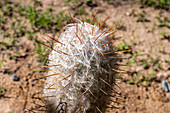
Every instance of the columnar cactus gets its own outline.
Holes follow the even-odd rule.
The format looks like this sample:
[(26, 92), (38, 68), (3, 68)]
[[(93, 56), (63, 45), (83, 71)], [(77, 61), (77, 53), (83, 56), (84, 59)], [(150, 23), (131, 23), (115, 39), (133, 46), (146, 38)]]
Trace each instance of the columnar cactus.
[(45, 85), (44, 86), (44, 97), (46, 102), (47, 110), (48, 112), (65, 113), (65, 112), (69, 113), (96, 112), (102, 112), (104, 108), (100, 107), (105, 105), (105, 99), (109, 94), (108, 90), (112, 89), (115, 83), (117, 65), (118, 55), (117, 56), (113, 43), (117, 40), (110, 36), (115, 32), (115, 27), (113, 27), (104, 32), (101, 29), (105, 21), (97, 27), (98, 26), (91, 25), (91, 21), (90, 23), (83, 22), (75, 18), (71, 18), (74, 22), (65, 26), (58, 39), (58, 40), (51, 37), (55, 42), (53, 48), (49, 46), (52, 50), (48, 58), (49, 60), (48, 65), (49, 69)]

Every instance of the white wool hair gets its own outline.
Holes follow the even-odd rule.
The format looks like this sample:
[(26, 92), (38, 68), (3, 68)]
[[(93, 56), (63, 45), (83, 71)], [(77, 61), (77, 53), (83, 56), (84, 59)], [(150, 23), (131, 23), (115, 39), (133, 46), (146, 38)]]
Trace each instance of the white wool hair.
[[(100, 67), (105, 68), (100, 65), (113, 62), (113, 60), (110, 60), (99, 54), (105, 53), (111, 50), (109, 45), (101, 46), (104, 42), (108, 42), (108, 34), (103, 32), (97, 27), (88, 23), (75, 19), (78, 23), (72, 23), (65, 26), (63, 31), (58, 39), (58, 41), (62, 43), (55, 42), (53, 49), (49, 55), (49, 61), (48, 65), (50, 65), (48, 75), (54, 75), (47, 77), (45, 86), (44, 87), (44, 97), (48, 97), (45, 99), (52, 105), (51, 109), (54, 109), (56, 113), (60, 110), (66, 109), (68, 113), (76, 113), (74, 112), (80, 113), (87, 110), (92, 106), (91, 103), (96, 101), (95, 94), (98, 94), (100, 90), (98, 88), (103, 88), (107, 85), (104, 82), (100, 83), (98, 77), (96, 77), (99, 73), (104, 76), (104, 72)], [(59, 107), (62, 102), (66, 104), (66, 107)], [(111, 69), (105, 69), (111, 74)], [(109, 78), (110, 81), (108, 83), (112, 80)]]

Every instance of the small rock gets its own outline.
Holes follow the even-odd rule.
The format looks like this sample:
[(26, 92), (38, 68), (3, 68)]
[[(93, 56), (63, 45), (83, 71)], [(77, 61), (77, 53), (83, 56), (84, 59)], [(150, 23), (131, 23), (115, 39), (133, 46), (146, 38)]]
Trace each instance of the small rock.
[(15, 81), (19, 81), (20, 79), (16, 74), (12, 74), (12, 80)]
[(157, 78), (160, 79), (162, 79), (164, 76), (164, 74), (160, 72), (160, 73), (157, 74)]
[(126, 12), (126, 15), (129, 16), (131, 14), (128, 12)]
[(162, 86), (166, 92), (169, 92), (168, 83), (167, 85), (166, 80), (163, 80), (162, 82)]

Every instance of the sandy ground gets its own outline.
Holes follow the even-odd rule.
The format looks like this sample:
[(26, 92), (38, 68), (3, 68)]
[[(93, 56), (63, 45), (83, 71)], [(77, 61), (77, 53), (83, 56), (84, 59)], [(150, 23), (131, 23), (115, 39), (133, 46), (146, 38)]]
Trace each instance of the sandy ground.
[[(118, 42), (123, 44), (123, 39), (132, 49), (132, 53), (134, 54), (140, 51), (142, 52), (135, 58), (137, 62), (129, 66), (125, 69), (132, 72), (133, 76), (141, 74), (145, 76), (153, 72), (156, 76), (154, 79), (150, 80), (150, 84), (148, 87), (144, 81), (142, 84), (129, 84), (127, 81), (131, 79), (130, 74), (120, 74), (121, 78), (117, 83), (120, 88), (115, 89), (121, 94), (117, 95), (113, 94), (112, 100), (105, 113), (170, 113), (170, 93), (165, 92), (161, 85), (162, 80), (170, 81), (170, 61), (165, 61), (165, 59), (170, 59), (170, 39), (163, 37), (160, 33), (162, 30), (169, 31), (170, 27), (159, 27), (158, 25), (159, 23), (156, 17), (165, 18), (165, 17), (170, 18), (170, 12), (164, 10), (160, 11), (159, 9), (149, 8), (142, 8), (134, 2), (130, 1), (116, 1), (112, 3), (108, 3), (101, 0), (94, 0), (90, 6), (85, 2), (87, 1), (80, 2), (80, 6), (76, 7), (74, 2), (70, 2), (70, 4), (66, 4), (61, 0), (53, 1), (55, 0), (41, 0), (44, 8), (49, 7), (47, 6), (52, 5), (52, 7), (56, 12), (63, 10), (69, 11), (71, 15), (78, 16), (73, 13), (78, 10), (79, 7), (84, 9), (85, 12), (89, 12), (89, 19), (93, 13), (97, 10), (97, 14), (96, 18), (100, 21), (103, 20), (109, 16), (111, 16), (106, 23), (105, 28), (109, 27), (115, 22), (119, 22), (122, 24), (122, 28), (118, 29), (116, 33), (115, 32), (115, 37), (124, 37)], [(0, 95), (0, 113), (10, 113), (37, 112), (42, 113), (45, 111), (38, 111), (32, 109), (40, 108), (44, 109), (42, 106), (44, 105), (43, 101), (38, 97), (41, 97), (41, 92), (43, 88), (43, 80), (35, 80), (39, 77), (45, 75), (45, 73), (37, 71), (42, 64), (36, 56), (36, 55), (33, 51), (35, 48), (34, 42), (24, 37), (19, 37), (20, 40), (18, 44), (14, 46), (12, 50), (8, 50), (4, 47), (0, 45), (0, 60), (5, 60), (4, 65), (0, 69), (0, 88), (6, 88)], [(145, 69), (142, 68), (142, 65), (139, 61), (142, 59), (146, 59), (149, 63), (152, 58), (155, 59), (156, 57), (164, 70), (153, 71), (152, 64), (149, 68)], [(149, 21), (139, 22), (135, 20), (139, 18), (139, 13), (141, 13), (146, 11), (145, 15)], [(13, 59), (9, 59), (8, 54), (15, 54), (18, 50), (21, 54), (17, 58), (17, 60)], [(14, 73), (20, 77), (20, 81), (13, 81), (11, 77)], [(3, 30), (0, 35), (0, 41), (4, 41)], [(88, 17), (83, 13), (80, 18)], [(124, 63), (132, 61), (132, 59), (123, 61)], [(167, 32), (166, 36), (170, 37), (170, 32)], [(29, 3), (21, 2), (24, 6)], [(40, 33), (38, 37), (43, 35)], [(129, 56), (125, 54), (124, 56)]]

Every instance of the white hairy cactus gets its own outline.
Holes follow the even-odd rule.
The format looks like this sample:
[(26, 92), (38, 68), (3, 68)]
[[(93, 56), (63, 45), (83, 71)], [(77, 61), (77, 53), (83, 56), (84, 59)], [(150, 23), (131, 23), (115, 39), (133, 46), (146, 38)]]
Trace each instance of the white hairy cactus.
[(65, 113), (65, 112), (70, 113), (77, 113), (88, 112), (103, 111), (102, 107), (105, 103), (100, 99), (104, 99), (103, 96), (109, 95), (108, 90), (113, 88), (115, 82), (117, 65), (118, 56), (116, 54), (115, 49), (113, 45), (114, 39), (110, 37), (115, 31), (115, 30), (111, 32), (112, 28), (109, 29), (105, 32), (102, 31), (101, 28), (105, 21), (101, 25), (97, 27), (88, 23), (84, 22), (74, 18), (74, 23), (69, 24), (65, 26), (63, 32), (62, 31), (58, 40), (54, 39), (55, 42), (51, 52), (49, 55), (48, 60), (49, 60), (48, 65), (49, 69), (46, 81), (44, 88), (44, 95), (48, 112)]

